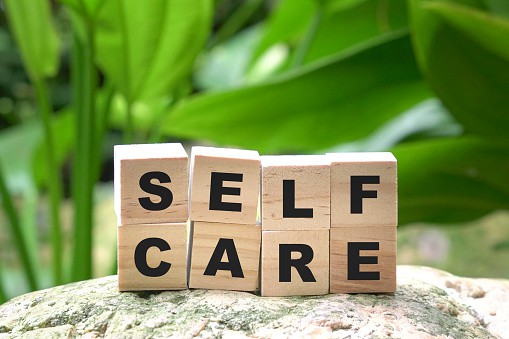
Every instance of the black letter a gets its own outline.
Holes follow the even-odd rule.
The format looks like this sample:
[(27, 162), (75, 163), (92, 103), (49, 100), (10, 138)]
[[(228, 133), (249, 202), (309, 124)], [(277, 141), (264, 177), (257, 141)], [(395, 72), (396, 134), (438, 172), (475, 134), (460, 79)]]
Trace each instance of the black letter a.
[[(220, 238), (213, 253), (204, 273), (204, 275), (215, 276), (218, 270), (229, 270), (232, 277), (244, 278), (243, 272), (240, 263), (233, 239)], [(227, 262), (221, 262), (224, 252), (226, 252), (228, 258)]]

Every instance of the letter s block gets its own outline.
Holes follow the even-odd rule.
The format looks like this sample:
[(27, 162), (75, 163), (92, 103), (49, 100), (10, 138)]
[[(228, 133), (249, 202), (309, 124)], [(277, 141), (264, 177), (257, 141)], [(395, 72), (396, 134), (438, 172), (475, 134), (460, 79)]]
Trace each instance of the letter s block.
[(114, 147), (115, 169), (115, 209), (119, 225), (166, 223), (181, 222), (186, 222), (188, 218), (188, 156), (181, 144), (177, 143), (164, 144), (119, 145)]
[(260, 178), (260, 158), (258, 152), (254, 151), (199, 146), (192, 148), (191, 157), (190, 221), (199, 221), (255, 225), (257, 220)]
[(178, 290), (187, 288), (187, 223), (173, 223), (171, 224), (153, 224), (118, 226), (118, 273), (119, 291), (162, 290)]

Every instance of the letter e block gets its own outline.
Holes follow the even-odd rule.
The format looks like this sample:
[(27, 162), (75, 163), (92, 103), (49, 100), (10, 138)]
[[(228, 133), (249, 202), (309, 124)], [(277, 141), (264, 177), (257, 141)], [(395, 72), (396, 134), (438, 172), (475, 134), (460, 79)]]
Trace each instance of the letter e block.
[(179, 290), (187, 288), (187, 223), (174, 223), (172, 224), (154, 224), (118, 226), (118, 278), (120, 291), (161, 290)]
[(189, 288), (195, 288), (249, 291), (256, 291), (258, 284), (261, 235), (261, 227), (257, 225), (211, 223), (207, 222), (193, 222), (193, 231), (191, 261)]
[(118, 225), (149, 224), (180, 222), (186, 222), (188, 218), (188, 156), (181, 144), (177, 143), (164, 144), (117, 145), (114, 149), (115, 167), (115, 209), (118, 220)]
[(330, 160), (324, 155), (295, 155), (293, 156), (262, 156), (262, 210), (262, 231), (275, 230), (305, 230), (330, 229)]
[(397, 162), (392, 153), (386, 152), (364, 153), (335, 153), (327, 154), (331, 161), (331, 228), (353, 225), (390, 226), (397, 225)]
[(261, 296), (323, 295), (329, 292), (329, 230), (314, 230), (312, 231), (262, 231), (261, 288)]
[(396, 292), (396, 226), (354, 226), (350, 227), (331, 228), (330, 233), (330, 293), (373, 293)]
[(190, 221), (199, 221), (255, 225), (257, 220), (260, 178), (260, 160), (258, 152), (254, 151), (197, 146), (192, 148), (191, 157)]

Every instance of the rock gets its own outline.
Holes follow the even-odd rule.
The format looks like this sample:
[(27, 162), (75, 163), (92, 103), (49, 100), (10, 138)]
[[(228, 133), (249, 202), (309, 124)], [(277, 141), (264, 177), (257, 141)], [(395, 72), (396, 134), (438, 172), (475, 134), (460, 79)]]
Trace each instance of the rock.
[(430, 268), (407, 266), (398, 266), (398, 290), (394, 295), (384, 294), (331, 295), (312, 297), (295, 297), (267, 298), (248, 293), (227, 291), (193, 290), (158, 292), (119, 293), (117, 289), (117, 277), (113, 276), (66, 285), (27, 294), (16, 298), (0, 306), (0, 338), (29, 337), (66, 338), (76, 336), (89, 338), (104, 337), (124, 337), (129, 338), (152, 337), (199, 337), (203, 338), (232, 337), (284, 338), (288, 337), (325, 338), (408, 337), (431, 338), (508, 338), (507, 325), (509, 321), (509, 281), (503, 280), (462, 278)]

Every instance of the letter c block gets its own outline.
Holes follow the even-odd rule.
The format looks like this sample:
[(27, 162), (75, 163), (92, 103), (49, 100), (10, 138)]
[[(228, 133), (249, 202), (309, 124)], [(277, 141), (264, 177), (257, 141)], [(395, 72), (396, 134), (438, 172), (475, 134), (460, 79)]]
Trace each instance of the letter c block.
[(118, 226), (118, 278), (120, 291), (163, 290), (179, 290), (187, 288), (187, 223), (173, 223), (171, 224), (153, 224)]

